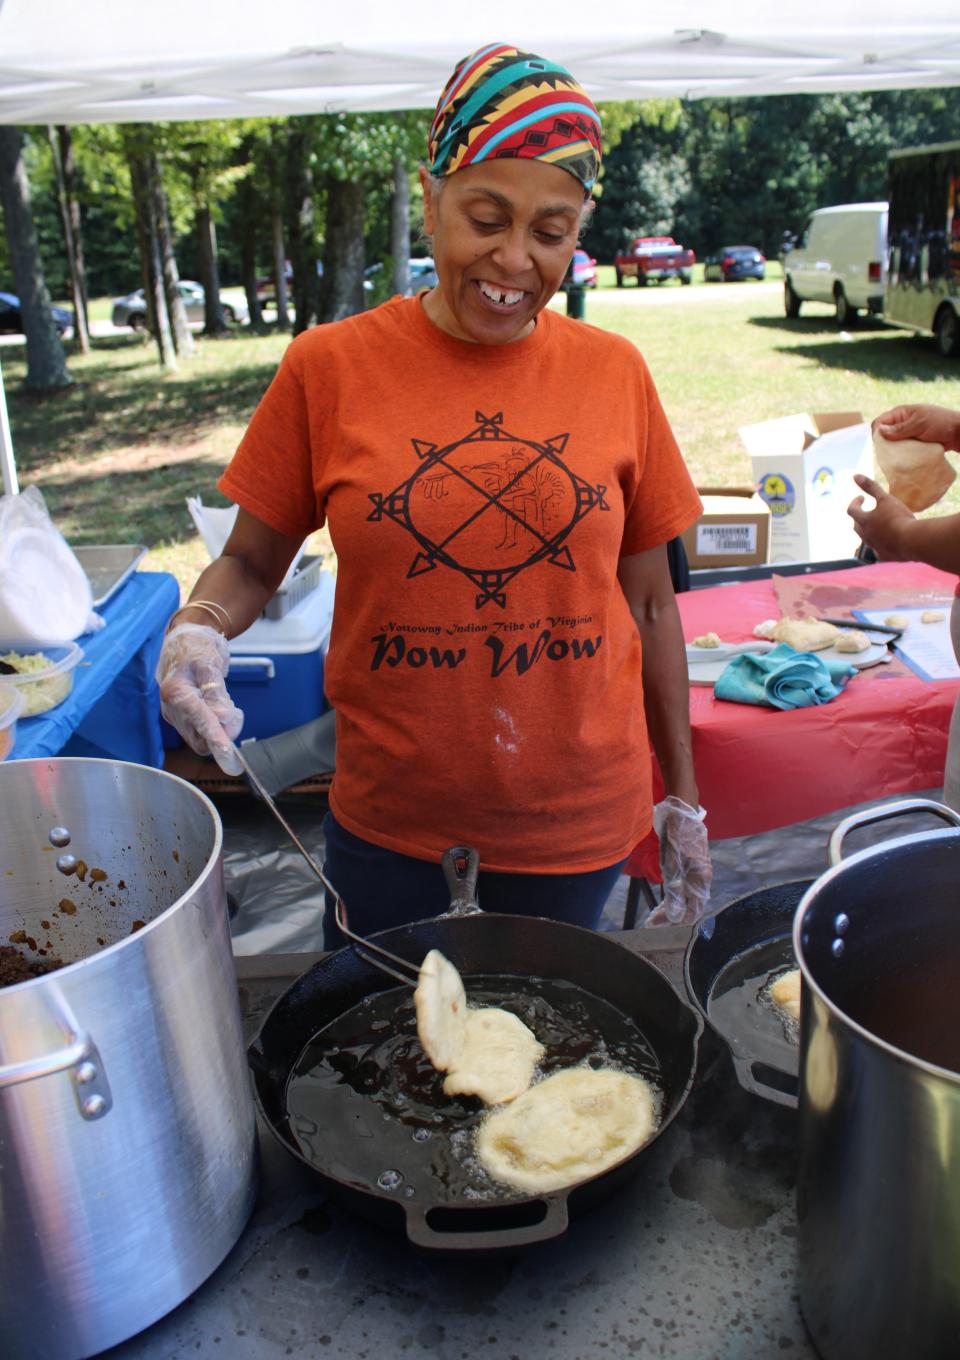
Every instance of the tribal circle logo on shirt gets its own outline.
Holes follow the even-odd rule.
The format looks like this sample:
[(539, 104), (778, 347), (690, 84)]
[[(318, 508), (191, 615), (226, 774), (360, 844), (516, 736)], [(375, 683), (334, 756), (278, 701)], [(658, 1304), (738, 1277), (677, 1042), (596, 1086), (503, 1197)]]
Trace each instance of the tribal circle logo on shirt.
[(566, 540), (574, 527), (591, 509), (609, 510), (603, 485), (592, 486), (572, 472), (560, 457), (570, 436), (561, 434), (542, 443), (507, 432), (502, 428), (503, 414), (487, 417), (477, 412), (478, 425), (464, 437), (444, 447), (415, 438), (412, 443), (421, 465), (391, 493), (368, 495), (374, 507), (367, 520), (380, 523), (385, 516), (406, 529), (420, 546), (407, 572), (408, 579), (444, 566), (464, 574), (478, 590), (475, 603), (478, 610), (490, 601), (504, 608), (507, 586), (525, 569), (543, 561), (567, 571), (577, 570)]

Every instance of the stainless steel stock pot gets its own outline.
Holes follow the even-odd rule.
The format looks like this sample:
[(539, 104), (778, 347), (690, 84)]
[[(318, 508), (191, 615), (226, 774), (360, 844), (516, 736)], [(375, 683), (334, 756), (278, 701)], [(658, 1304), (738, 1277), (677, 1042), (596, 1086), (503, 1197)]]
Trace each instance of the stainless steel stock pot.
[[(948, 808), (914, 799), (848, 817), (830, 839), (833, 867), (810, 887), (799, 904), (794, 925), (794, 949), (803, 974), (800, 1067), (800, 1154), (798, 1200), (801, 1307), (823, 1360), (941, 1360), (960, 1355), (960, 886), (960, 818)], [(855, 827), (916, 810), (937, 811), (953, 828), (903, 836), (842, 859), (844, 837)]]
[[(78, 1360), (121, 1342), (175, 1307), (215, 1269), (238, 1237), (252, 1206), (255, 1188), (255, 1121), (246, 1068), (222, 874), (220, 821), (210, 801), (187, 783), (155, 769), (105, 760), (54, 758), (0, 763), (0, 944), (13, 934), (30, 956), (62, 958), (65, 968), (0, 989), (0, 1354), (20, 1360)], [(64, 876), (56, 862), (63, 853), (76, 856), (79, 870)], [(70, 832), (69, 846), (51, 844), (49, 833), (57, 827)]]

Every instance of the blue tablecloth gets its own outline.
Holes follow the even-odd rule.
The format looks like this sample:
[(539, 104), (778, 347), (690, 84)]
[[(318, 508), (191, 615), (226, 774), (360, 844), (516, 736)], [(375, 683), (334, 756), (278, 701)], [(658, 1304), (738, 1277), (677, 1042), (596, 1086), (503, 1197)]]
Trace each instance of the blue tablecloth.
[(105, 628), (77, 639), (85, 654), (76, 669), (73, 688), (66, 700), (47, 713), (18, 721), (15, 744), (10, 758), (26, 758), (60, 754), (112, 758), (160, 767), (163, 763), (158, 690), (154, 674), (166, 622), (179, 603), (179, 587), (176, 578), (166, 573), (136, 572), (99, 611), (106, 620)]

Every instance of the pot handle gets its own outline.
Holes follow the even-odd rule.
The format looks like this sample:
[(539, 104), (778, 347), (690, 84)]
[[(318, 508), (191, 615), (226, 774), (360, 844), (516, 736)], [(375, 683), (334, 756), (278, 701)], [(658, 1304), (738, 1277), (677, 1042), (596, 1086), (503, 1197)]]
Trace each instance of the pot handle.
[(54, 984), (46, 989), (45, 999), (53, 1014), (54, 1021), (67, 1040), (66, 1046), (34, 1058), (0, 1066), (0, 1089), (53, 1075), (69, 1070), (79, 1112), (84, 1121), (93, 1122), (108, 1113), (113, 1104), (110, 1088), (97, 1047), (91, 1035), (81, 1028), (60, 989)]
[(479, 852), (474, 848), (465, 846), (457, 846), (447, 849), (442, 856), (441, 863), (445, 879), (451, 895), (450, 907), (444, 916), (457, 916), (480, 913), (481, 909), (477, 900), (477, 885), (480, 862)]
[(843, 843), (847, 835), (855, 829), (888, 820), (898, 816), (916, 812), (927, 812), (940, 817), (954, 827), (960, 827), (960, 815), (946, 805), (928, 799), (905, 799), (853, 814), (841, 821), (831, 834), (828, 844), (828, 857), (831, 865), (838, 865), (843, 860)]
[[(764, 1079), (763, 1073), (767, 1068), (753, 1059), (732, 1055), (736, 1075), (740, 1085), (750, 1093), (793, 1109), (798, 1108), (798, 1095), (796, 1089), (791, 1092), (783, 1089)], [(796, 1088), (798, 1080), (792, 1079), (792, 1085)], [(779, 1077), (785, 1075), (778, 1072)]]
[[(502, 1221), (509, 1216), (511, 1205), (500, 1205), (488, 1215), (496, 1218), (497, 1227), (443, 1231), (431, 1227), (427, 1220), (431, 1207), (406, 1205), (406, 1229), (409, 1242), (420, 1248), (432, 1251), (497, 1251), (533, 1245), (561, 1237), (567, 1231), (569, 1220), (566, 1195), (533, 1201), (544, 1206), (543, 1218), (534, 1223), (522, 1223), (513, 1228)], [(482, 1208), (466, 1212), (477, 1215), (480, 1223), (487, 1215)], [(531, 1201), (523, 1204), (525, 1214), (529, 1212)]]

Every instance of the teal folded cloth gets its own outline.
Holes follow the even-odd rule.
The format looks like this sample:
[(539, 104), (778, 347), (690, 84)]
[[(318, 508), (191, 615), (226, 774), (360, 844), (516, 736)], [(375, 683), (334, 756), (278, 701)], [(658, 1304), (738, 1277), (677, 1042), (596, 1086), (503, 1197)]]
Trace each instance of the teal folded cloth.
[(741, 703), (770, 706), (783, 710), (808, 707), (825, 703), (837, 697), (848, 679), (857, 673), (856, 668), (836, 656), (824, 658), (808, 652), (798, 652), (788, 644), (782, 643), (767, 653), (743, 653), (732, 658), (714, 684), (715, 698)]

